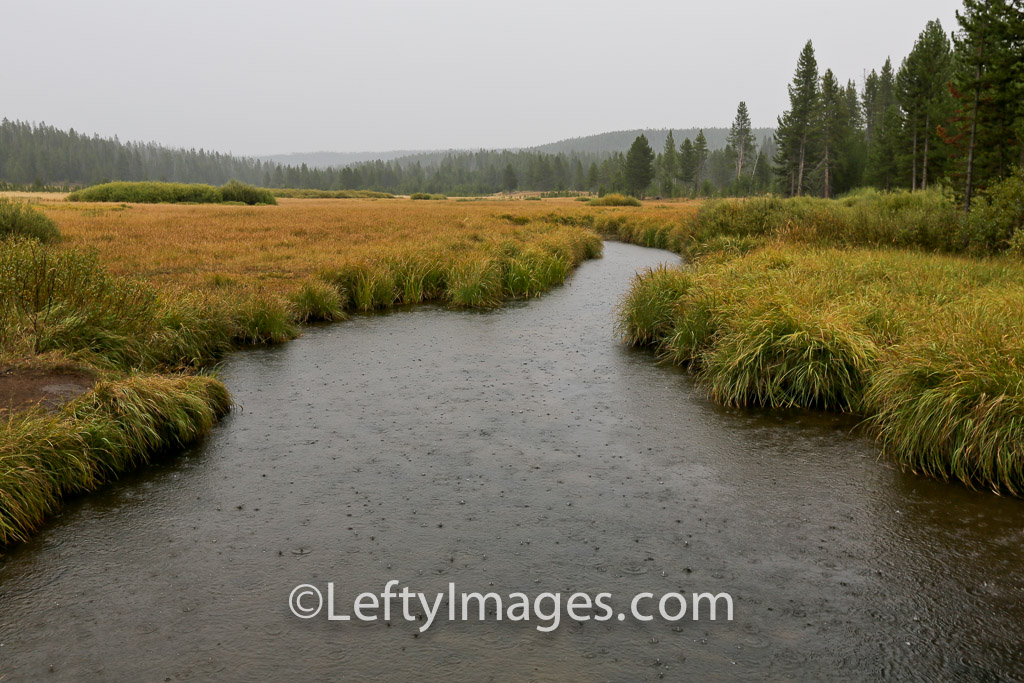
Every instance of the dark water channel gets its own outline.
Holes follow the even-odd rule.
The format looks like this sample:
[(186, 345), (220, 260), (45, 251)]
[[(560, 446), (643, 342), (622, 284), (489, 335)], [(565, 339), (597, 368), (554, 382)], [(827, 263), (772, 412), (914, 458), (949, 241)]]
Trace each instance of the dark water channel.
[[(819, 414), (766, 414), (723, 410), (710, 405), (685, 374), (621, 346), (613, 336), (613, 308), (635, 270), (675, 258), (664, 252), (608, 242), (604, 260), (584, 264), (569, 284), (538, 300), (482, 314), (423, 307), (311, 330), (285, 347), (239, 352), (226, 363), (223, 376), (240, 405), (203, 446), (73, 502), (35, 539), (0, 560), (0, 679), (199, 680), (381, 679), (386, 680), (824, 680), (1012, 680), (1024, 677), (1024, 503), (902, 474), (887, 466), (847, 419)], [(288, 595), (297, 584), (334, 585), (342, 614), (360, 591), (380, 592), (389, 578), (423, 591), (458, 591), (610, 593), (617, 612), (637, 592), (729, 592), (735, 600), (734, 621), (575, 622), (563, 615), (559, 629), (543, 634), (529, 623), (437, 621), (425, 632), (397, 617), (390, 624), (297, 619), (288, 609)]]

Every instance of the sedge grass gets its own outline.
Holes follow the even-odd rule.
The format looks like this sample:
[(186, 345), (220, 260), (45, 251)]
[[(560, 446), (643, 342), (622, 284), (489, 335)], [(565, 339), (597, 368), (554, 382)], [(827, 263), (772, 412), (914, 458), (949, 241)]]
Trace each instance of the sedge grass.
[(693, 368), (712, 400), (726, 405), (819, 408), (863, 414), (887, 456), (909, 469), (929, 475), (1021, 495), (1024, 491), (1024, 271), (1015, 259), (977, 259), (900, 250), (836, 249), (777, 243), (740, 256), (703, 259), (687, 269), (659, 269), (639, 274), (619, 310), (619, 331), (626, 343), (656, 347), (666, 359)]
[(178, 377), (134, 376), (122, 380), (101, 382), (91, 392), (67, 405), (55, 415), (39, 410), (10, 415), (0, 426), (0, 546), (25, 539), (58, 507), (62, 498), (70, 494), (91, 490), (163, 452), (176, 450), (193, 443), (207, 433), (230, 405), (229, 394), (220, 382), (209, 376), (182, 376)]

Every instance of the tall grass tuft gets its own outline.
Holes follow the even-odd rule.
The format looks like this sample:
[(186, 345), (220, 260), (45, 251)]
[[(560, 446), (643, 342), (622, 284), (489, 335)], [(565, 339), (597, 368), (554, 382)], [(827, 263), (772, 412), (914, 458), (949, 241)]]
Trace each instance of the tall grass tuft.
[(679, 301), (692, 286), (692, 281), (688, 274), (664, 264), (654, 268), (649, 268), (634, 276), (630, 289), (619, 305), (616, 327), (619, 334), (627, 344), (634, 346), (648, 346), (660, 344), (667, 336), (676, 322)]
[(345, 319), (343, 297), (336, 288), (322, 281), (315, 280), (304, 283), (300, 289), (289, 297), (293, 310), (293, 319), (299, 323), (322, 322), (330, 322)]
[(12, 200), (5, 197), (0, 197), (0, 240), (16, 237), (32, 238), (44, 243), (57, 241), (61, 234), (53, 220), (24, 203)]
[(503, 296), (503, 283), (501, 271), (494, 262), (486, 259), (475, 259), (458, 263), (450, 268), (446, 276), (447, 288), (447, 300), (450, 305), (457, 307), (475, 307), (484, 308), (500, 306)]
[(247, 345), (278, 344), (295, 338), (300, 334), (287, 305), (275, 296), (257, 294), (248, 297), (236, 308), (234, 315), (235, 334), (234, 339), (238, 344)]

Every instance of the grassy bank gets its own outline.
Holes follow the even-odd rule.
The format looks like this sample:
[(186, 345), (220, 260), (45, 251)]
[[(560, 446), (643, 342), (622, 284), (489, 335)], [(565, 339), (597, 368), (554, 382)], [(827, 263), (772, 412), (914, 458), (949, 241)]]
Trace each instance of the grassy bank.
[(199, 440), (229, 408), (230, 398), (222, 384), (211, 377), (199, 376), (166, 377), (150, 375), (101, 382), (89, 393), (65, 406), (56, 415), (39, 410), (15, 414), (0, 423), (0, 546), (25, 539), (58, 507), (64, 496), (90, 490), (164, 452), (174, 452)]
[[(867, 195), (831, 202), (804, 199), (717, 203), (701, 208), (689, 221), (646, 232), (628, 224), (616, 234), (631, 241), (660, 243), (696, 258), (689, 268), (652, 270), (638, 276), (620, 309), (619, 329), (628, 344), (657, 347), (665, 359), (691, 368), (714, 401), (732, 406), (807, 407), (863, 414), (886, 455), (913, 472), (1024, 496), (1024, 267), (1013, 254), (1014, 234), (1009, 230), (964, 220), (940, 196)], [(1008, 256), (984, 255), (1010, 251)]]

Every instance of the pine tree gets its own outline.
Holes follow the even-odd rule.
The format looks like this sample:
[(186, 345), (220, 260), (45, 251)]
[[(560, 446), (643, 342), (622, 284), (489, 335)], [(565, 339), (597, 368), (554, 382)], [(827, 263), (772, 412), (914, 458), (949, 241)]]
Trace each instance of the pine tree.
[(954, 36), (954, 75), (950, 89), (958, 103), (958, 110), (943, 138), (952, 145), (962, 170), (964, 210), (969, 211), (974, 191), (1008, 174), (1013, 165), (1024, 163), (1024, 38), (1024, 9), (1020, 0), (964, 0), (964, 11), (956, 13), (960, 29)]
[(645, 191), (654, 177), (654, 162), (655, 154), (645, 135), (641, 134), (634, 141), (627, 154), (623, 171), (623, 180), (628, 193), (639, 198), (643, 198)]
[(929, 161), (935, 136), (933, 124), (946, 114), (948, 99), (946, 84), (951, 75), (951, 46), (938, 20), (929, 22), (919, 36), (911, 52), (903, 62), (896, 76), (896, 97), (905, 114), (905, 123), (911, 161), (911, 189), (926, 189)]
[(822, 191), (825, 198), (831, 198), (833, 194), (836, 174), (849, 134), (850, 117), (846, 107), (846, 91), (841, 87), (829, 68), (822, 77), (819, 100), (815, 111), (814, 132), (817, 143), (816, 147), (821, 150), (821, 160), (816, 169), (822, 176)]
[(678, 178), (681, 184), (687, 187), (692, 187), (693, 182), (696, 169), (696, 157), (692, 141), (687, 137), (680, 146), (678, 156)]
[(813, 120), (818, 98), (818, 69), (812, 42), (808, 41), (800, 54), (795, 75), (789, 89), (790, 108), (779, 117), (776, 138), (778, 149), (776, 160), (777, 170), (783, 181), (789, 185), (789, 195), (801, 196), (805, 188), (805, 172), (808, 159), (812, 157), (812, 136)]
[(514, 192), (518, 186), (518, 178), (515, 172), (515, 169), (510, 162), (505, 168), (503, 172), (503, 188), (509, 193)]
[(678, 175), (679, 167), (679, 160), (672, 131), (670, 130), (667, 135), (663, 152), (661, 156), (661, 163), (659, 167), (661, 179), (661, 190), (663, 195), (670, 197), (675, 195), (675, 180)]
[(863, 108), (854, 82), (850, 80), (847, 84), (845, 94), (849, 133), (842, 160), (837, 175), (837, 194), (862, 184), (867, 153), (866, 132), (864, 126)]
[(736, 168), (735, 180), (739, 181), (743, 173), (744, 165), (753, 155), (756, 149), (756, 140), (751, 131), (751, 123), (746, 103), (741, 101), (738, 106), (736, 115), (727, 139), (727, 149), (735, 164)]
[(702, 128), (698, 133), (693, 144), (693, 172), (694, 194), (698, 192), (702, 182), (705, 178), (709, 153), (707, 141)]
[(903, 138), (903, 117), (896, 98), (895, 76), (892, 68), (891, 59), (887, 59), (881, 71), (877, 76), (876, 88), (873, 98), (866, 100), (864, 113), (870, 131), (865, 172), (865, 179), (874, 186), (884, 189), (891, 189), (899, 183), (899, 162), (901, 142)]

